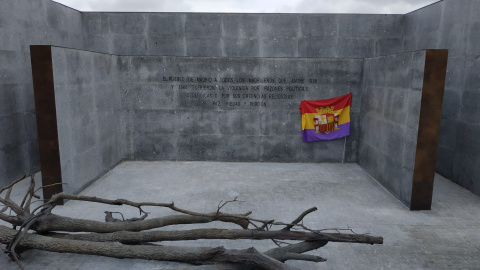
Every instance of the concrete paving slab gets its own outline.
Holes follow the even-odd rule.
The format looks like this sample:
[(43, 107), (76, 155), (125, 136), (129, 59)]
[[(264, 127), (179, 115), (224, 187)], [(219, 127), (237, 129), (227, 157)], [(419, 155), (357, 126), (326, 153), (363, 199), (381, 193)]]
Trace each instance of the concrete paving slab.
[[(254, 217), (289, 222), (310, 207), (315, 206), (319, 209), (305, 218), (304, 224), (312, 228), (349, 228), (358, 233), (367, 233), (384, 236), (384, 244), (371, 246), (359, 244), (331, 243), (312, 253), (328, 258), (326, 263), (288, 262), (302, 269), (480, 269), (480, 197), (436, 174), (432, 211), (411, 212), (356, 164), (254, 163), (196, 162), (170, 162), (123, 162), (83, 191), (81, 194), (109, 198), (122, 198), (140, 201), (175, 202), (177, 206), (201, 212), (215, 211), (220, 201), (232, 199), (237, 196), (243, 202), (228, 204), (224, 211), (240, 213), (252, 210)], [(97, 256), (51, 253), (32, 250), (24, 253), (21, 259), (27, 269), (199, 269), (204, 268), (179, 263), (124, 259), (115, 259)], [(121, 211), (127, 218), (138, 216), (137, 209), (70, 201), (54, 210), (55, 214), (104, 221), (104, 211)], [(214, 241), (200, 240), (192, 242), (164, 243), (174, 245), (221, 246), (229, 248), (245, 248), (254, 246), (262, 252), (276, 246), (269, 241), (239, 240), (235, 241), (219, 240)], [(14, 262), (9, 262), (7, 256), (0, 256), (1, 270), (19, 269)], [(151, 217), (170, 214), (171, 210), (148, 208)], [(21, 198), (22, 192), (20, 187), (14, 190), (14, 197)], [(218, 227), (232, 227), (222, 223), (214, 223)], [(182, 225), (174, 228), (183, 229), (192, 227)], [(196, 227), (213, 227), (209, 224)]]

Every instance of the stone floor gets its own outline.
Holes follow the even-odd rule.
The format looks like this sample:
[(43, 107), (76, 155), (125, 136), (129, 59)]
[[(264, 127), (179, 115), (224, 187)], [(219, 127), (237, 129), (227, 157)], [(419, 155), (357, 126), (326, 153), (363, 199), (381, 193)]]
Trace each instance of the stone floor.
[[(408, 210), (356, 164), (310, 164), (254, 163), (186, 162), (125, 162), (115, 168), (81, 193), (86, 195), (146, 201), (175, 202), (177, 206), (201, 212), (215, 211), (219, 202), (237, 197), (244, 202), (228, 204), (224, 210), (237, 213), (253, 210), (253, 217), (288, 222), (310, 207), (315, 206), (319, 209), (305, 218), (304, 224), (312, 228), (351, 228), (357, 233), (368, 233), (384, 237), (384, 245), (372, 245), (331, 243), (313, 253), (329, 259), (326, 263), (288, 262), (302, 269), (480, 269), (480, 197), (475, 195), (440, 176), (436, 176), (432, 210), (413, 212)], [(109, 258), (94, 256), (50, 253), (39, 251), (28, 251), (22, 255), (22, 261), (27, 269), (203, 269), (179, 263)], [(138, 216), (138, 211), (132, 208), (122, 208), (96, 204), (71, 201), (55, 209), (55, 213), (74, 217), (104, 220), (104, 211), (120, 211), (127, 217)], [(228, 248), (243, 248), (254, 246), (261, 251), (273, 248), (274, 244), (269, 241), (219, 241), (200, 240), (187, 244), (201, 246), (224, 246)], [(0, 256), (0, 270), (18, 269), (15, 263), (9, 262), (6, 256)], [(153, 216), (169, 214), (169, 210), (146, 208)], [(21, 196), (21, 190), (15, 189), (16, 198)], [(219, 227), (226, 227), (224, 223), (214, 223)], [(187, 243), (169, 243), (183, 246)], [(182, 229), (187, 226), (177, 226)]]

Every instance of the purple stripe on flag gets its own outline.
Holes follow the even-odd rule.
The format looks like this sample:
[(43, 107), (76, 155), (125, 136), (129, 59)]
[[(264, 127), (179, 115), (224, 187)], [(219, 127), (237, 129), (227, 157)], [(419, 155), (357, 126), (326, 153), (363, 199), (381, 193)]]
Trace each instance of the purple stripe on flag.
[(322, 140), (330, 140), (344, 137), (350, 135), (350, 122), (337, 126), (340, 128), (327, 134), (323, 133), (316, 133), (316, 129), (308, 129), (302, 130), (303, 136), (303, 140), (304, 142), (308, 142)]

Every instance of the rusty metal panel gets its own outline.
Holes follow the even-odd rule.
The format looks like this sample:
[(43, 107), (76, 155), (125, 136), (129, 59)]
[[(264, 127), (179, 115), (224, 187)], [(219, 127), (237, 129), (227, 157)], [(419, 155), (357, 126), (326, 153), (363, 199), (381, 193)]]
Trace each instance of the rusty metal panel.
[(430, 210), (432, 201), (433, 188), (440, 127), (443, 99), (445, 84), (447, 66), (448, 50), (426, 49), (426, 55), (422, 93), (420, 114), (415, 162), (412, 191), (412, 195), (410, 207), (411, 210)]
[(31, 45), (30, 50), (35, 104), (38, 136), (42, 177), (42, 182), (43, 186), (48, 186), (43, 189), (43, 196), (45, 200), (49, 199), (56, 193), (62, 192), (62, 182), (60, 158), (57, 124), (54, 83), (51, 46), (47, 45)]

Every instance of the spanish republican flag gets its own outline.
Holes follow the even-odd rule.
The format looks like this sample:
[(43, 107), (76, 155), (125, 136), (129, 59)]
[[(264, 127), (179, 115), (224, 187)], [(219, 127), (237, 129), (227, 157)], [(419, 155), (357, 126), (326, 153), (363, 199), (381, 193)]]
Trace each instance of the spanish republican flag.
[(330, 140), (345, 137), (350, 135), (350, 110), (352, 97), (352, 93), (346, 95), (324, 100), (309, 101), (305, 100), (300, 103), (300, 110), (302, 113), (302, 125), (303, 141), (308, 142), (322, 140)]

